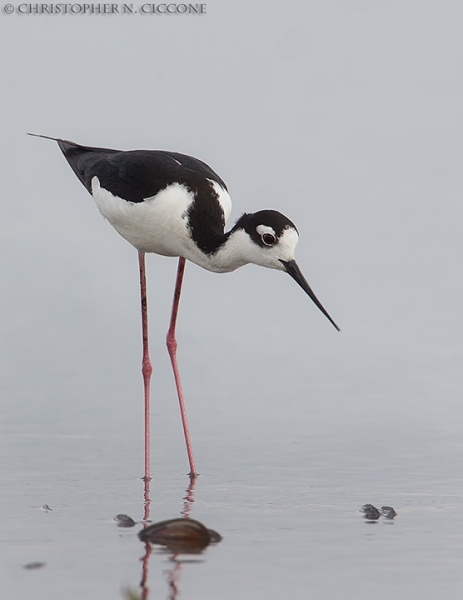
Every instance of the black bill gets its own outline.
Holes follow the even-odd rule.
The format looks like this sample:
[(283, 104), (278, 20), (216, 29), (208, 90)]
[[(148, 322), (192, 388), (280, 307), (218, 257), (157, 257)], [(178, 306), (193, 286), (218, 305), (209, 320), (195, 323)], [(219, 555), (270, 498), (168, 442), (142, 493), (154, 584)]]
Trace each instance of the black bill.
[(330, 316), (326, 310), (320, 302), (312, 290), (299, 268), (295, 260), (286, 261), (280, 260), (284, 267), (286, 271), (301, 287), (305, 291), (315, 304), (328, 319), (339, 332), (340, 329)]

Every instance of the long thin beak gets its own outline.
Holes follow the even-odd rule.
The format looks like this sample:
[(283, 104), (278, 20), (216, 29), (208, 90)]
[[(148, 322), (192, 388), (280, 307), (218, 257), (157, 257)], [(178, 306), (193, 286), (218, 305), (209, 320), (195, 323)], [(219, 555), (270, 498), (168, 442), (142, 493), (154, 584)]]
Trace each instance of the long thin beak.
[(286, 271), (301, 287), (305, 291), (315, 304), (328, 319), (339, 332), (340, 329), (317, 298), (313, 291), (300, 270), (295, 260), (286, 261), (280, 260), (284, 267)]

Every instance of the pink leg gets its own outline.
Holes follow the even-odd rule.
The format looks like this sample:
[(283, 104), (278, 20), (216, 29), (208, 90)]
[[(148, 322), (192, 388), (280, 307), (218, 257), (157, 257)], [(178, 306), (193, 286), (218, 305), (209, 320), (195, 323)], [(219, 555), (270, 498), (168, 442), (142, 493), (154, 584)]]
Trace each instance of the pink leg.
[(189, 475), (192, 480), (198, 476), (195, 467), (191, 442), (188, 427), (183, 395), (176, 357), (177, 343), (175, 336), (175, 330), (183, 278), (185, 266), (185, 258), (181, 257), (179, 259), (176, 283), (175, 287), (171, 318), (170, 324), (166, 339), (167, 346), (172, 365), (180, 408), (182, 422), (190, 467)]
[(145, 264), (145, 253), (139, 250), (139, 262), (140, 278), (141, 300), (142, 326), (143, 354), (142, 365), (142, 372), (144, 383), (145, 419), (145, 469), (144, 480), (149, 482), (150, 478), (150, 380), (152, 372), (152, 367), (149, 356), (148, 343), (148, 326), (147, 303)]

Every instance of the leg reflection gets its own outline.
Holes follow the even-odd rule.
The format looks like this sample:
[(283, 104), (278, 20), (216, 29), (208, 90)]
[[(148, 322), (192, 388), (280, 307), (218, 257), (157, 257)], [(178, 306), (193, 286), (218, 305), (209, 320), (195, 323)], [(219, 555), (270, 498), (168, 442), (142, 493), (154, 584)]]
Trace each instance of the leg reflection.
[[(174, 563), (174, 567), (167, 571), (167, 577), (169, 589), (168, 600), (175, 600), (178, 596), (179, 590), (178, 586), (181, 573), (182, 561), (178, 558), (180, 552), (192, 552), (196, 553), (191, 546), (191, 542), (187, 543), (182, 539), (179, 540), (176, 531), (170, 534), (173, 539), (169, 539), (169, 533), (162, 544), (171, 556), (170, 560)], [(141, 559), (142, 565), (142, 572), (140, 584), (141, 596), (141, 600), (149, 600), (148, 574), (149, 572), (149, 561), (152, 551), (152, 546), (146, 537), (145, 546), (145, 553)], [(149, 525), (150, 507), (151, 502), (150, 495), (150, 480), (145, 478), (144, 481), (144, 529), (140, 532), (139, 536), (142, 540), (144, 531), (152, 529), (154, 525)], [(196, 483), (196, 478), (191, 478), (186, 490), (186, 494), (183, 498), (183, 508), (181, 512), (183, 519), (189, 519), (194, 499), (194, 490)], [(181, 521), (181, 519), (174, 519), (162, 523), (172, 523)], [(161, 527), (161, 535), (165, 535), (166, 529)], [(151, 537), (151, 542), (158, 543)]]
[(194, 490), (196, 482), (196, 478), (190, 480), (190, 482), (186, 490), (186, 496), (183, 498), (184, 502), (184, 507), (182, 511), (181, 510), (181, 515), (185, 518), (189, 518), (193, 503), (194, 503)]
[[(149, 542), (145, 542), (145, 553), (141, 559), (142, 565), (142, 575), (140, 584), (141, 592), (141, 600), (149, 600), (148, 575), (148, 568), (149, 560), (152, 550), (151, 544)], [(144, 514), (143, 518), (144, 522), (143, 527), (145, 528), (149, 525), (150, 506), (151, 502), (150, 495), (150, 479), (145, 477), (144, 480)]]

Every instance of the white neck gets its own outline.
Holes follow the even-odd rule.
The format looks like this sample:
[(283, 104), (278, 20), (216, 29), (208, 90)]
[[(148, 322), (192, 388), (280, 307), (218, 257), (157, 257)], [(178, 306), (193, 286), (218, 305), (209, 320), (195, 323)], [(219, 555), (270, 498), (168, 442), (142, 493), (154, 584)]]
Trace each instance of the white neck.
[(282, 249), (281, 247), (277, 258), (271, 249), (261, 247), (253, 242), (247, 233), (242, 229), (237, 229), (229, 234), (226, 240), (215, 253), (208, 255), (204, 253), (191, 243), (187, 257), (186, 258), (205, 269), (214, 272), (220, 273), (231, 272), (245, 265), (250, 263), (283, 271), (283, 267), (278, 258), (282, 258), (288, 260), (294, 258), (293, 249), (298, 236), (295, 230), (288, 230), (284, 235), (282, 239)]

